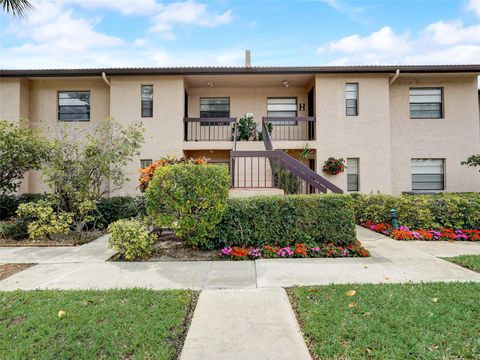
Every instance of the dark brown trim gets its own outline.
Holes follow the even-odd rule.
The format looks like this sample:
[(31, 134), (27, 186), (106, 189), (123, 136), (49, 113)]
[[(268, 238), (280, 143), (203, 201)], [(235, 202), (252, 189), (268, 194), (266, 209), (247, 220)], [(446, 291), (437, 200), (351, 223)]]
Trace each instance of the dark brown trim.
[(48, 69), (12, 70), (6, 69), (0, 70), (0, 77), (61, 77), (102, 76), (102, 72), (105, 72), (107, 76), (126, 76), (149, 75), (230, 75), (269, 74), (322, 74), (345, 73), (393, 73), (398, 69), (403, 73), (480, 73), (480, 64), (470, 64), (466, 65), (421, 65), (381, 66), (337, 66), (275, 67), (178, 67), (156, 68), (152, 67), (140, 68), (103, 68), (81, 69)]

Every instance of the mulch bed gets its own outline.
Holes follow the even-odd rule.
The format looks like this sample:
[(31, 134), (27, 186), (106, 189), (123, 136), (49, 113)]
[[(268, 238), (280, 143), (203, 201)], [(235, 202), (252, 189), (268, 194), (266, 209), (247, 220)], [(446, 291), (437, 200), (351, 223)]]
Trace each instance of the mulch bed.
[(14, 274), (27, 269), (37, 264), (28, 263), (26, 264), (10, 263), (8, 264), (0, 264), (0, 280), (2, 280)]
[(17, 240), (9, 238), (0, 238), (0, 247), (70, 247), (82, 245), (90, 242), (97, 239), (106, 233), (102, 231), (94, 230), (95, 231), (84, 232), (81, 239), (79, 240), (76, 233), (72, 232), (67, 234), (63, 234), (55, 235), (53, 239), (51, 240), (45, 237), (42, 237), (35, 239), (26, 238)]

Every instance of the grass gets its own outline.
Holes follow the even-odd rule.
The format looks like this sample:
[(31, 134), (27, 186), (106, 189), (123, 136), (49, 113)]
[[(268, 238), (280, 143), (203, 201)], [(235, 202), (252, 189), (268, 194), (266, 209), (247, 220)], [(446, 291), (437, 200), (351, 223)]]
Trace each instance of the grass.
[[(140, 289), (127, 290), (87, 291), (30, 291), (0, 292), (0, 354), (8, 354), (12, 358), (62, 359), (66, 358), (77, 359), (109, 358), (124, 359), (173, 359), (177, 356), (187, 330), (189, 318), (196, 299), (196, 293), (185, 291), (156, 291)], [(64, 316), (58, 316), (61, 310), (66, 312)]]
[(445, 258), (443, 259), (462, 266), (469, 269), (479, 272), (480, 272), (480, 255), (460, 255), (462, 256), (458, 256), (450, 258)]
[[(303, 287), (289, 290), (289, 294), (312, 353), (319, 359), (480, 359), (480, 306), (478, 302), (480, 284), (472, 283), (429, 283), (427, 284), (347, 285), (334, 285), (318, 287)], [(348, 290), (355, 290), (356, 294), (352, 296), (347, 295)]]

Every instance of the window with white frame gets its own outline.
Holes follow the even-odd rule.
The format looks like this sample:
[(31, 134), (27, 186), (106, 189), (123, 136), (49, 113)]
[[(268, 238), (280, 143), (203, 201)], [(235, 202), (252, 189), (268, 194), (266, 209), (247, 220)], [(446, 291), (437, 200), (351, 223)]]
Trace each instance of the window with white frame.
[(437, 119), (443, 117), (443, 92), (442, 88), (410, 88), (409, 94), (410, 112), (410, 118), (415, 119)]
[(347, 191), (359, 191), (359, 159), (357, 158), (347, 158)]
[(153, 162), (152, 159), (141, 159), (140, 161), (141, 169), (144, 169), (151, 165), (152, 165)]
[(345, 91), (346, 99), (346, 115), (349, 116), (358, 116), (358, 93), (359, 87), (358, 83), (346, 83)]
[(444, 190), (445, 184), (445, 163), (444, 159), (411, 159), (412, 177), (412, 191), (437, 191)]
[[(288, 98), (267, 98), (267, 117), (286, 118), (292, 118), (297, 117), (297, 97), (290, 97)], [(296, 125), (296, 121), (279, 121), (275, 122), (275, 126), (282, 125)]]
[(58, 121), (90, 121), (90, 91), (58, 91)]
[(153, 85), (142, 85), (141, 88), (141, 116), (144, 117), (153, 117)]

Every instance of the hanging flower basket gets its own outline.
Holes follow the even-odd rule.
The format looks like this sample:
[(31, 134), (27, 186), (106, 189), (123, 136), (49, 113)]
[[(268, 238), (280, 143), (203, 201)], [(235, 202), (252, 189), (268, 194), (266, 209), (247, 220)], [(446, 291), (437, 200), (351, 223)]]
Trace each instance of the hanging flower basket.
[(345, 161), (343, 158), (337, 159), (330, 157), (324, 163), (322, 170), (325, 174), (332, 175), (336, 175), (344, 171), (345, 167)]

